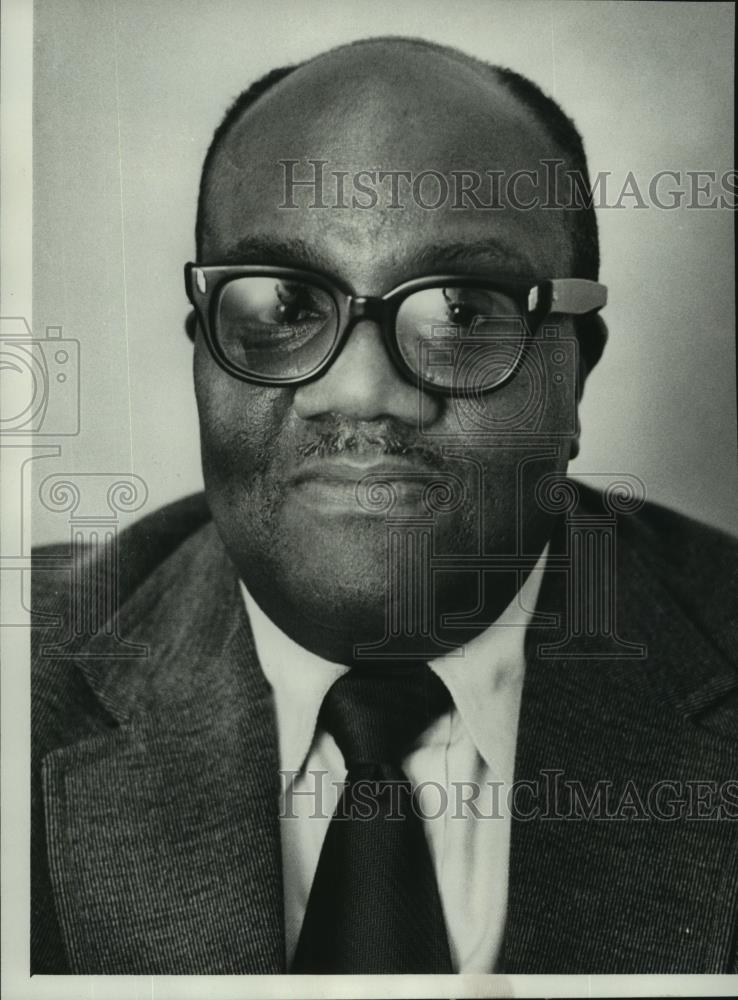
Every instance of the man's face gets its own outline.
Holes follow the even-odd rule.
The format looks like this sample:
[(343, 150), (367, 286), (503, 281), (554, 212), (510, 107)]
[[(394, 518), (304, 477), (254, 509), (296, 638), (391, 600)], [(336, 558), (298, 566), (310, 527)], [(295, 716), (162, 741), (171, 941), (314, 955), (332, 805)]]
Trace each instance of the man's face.
[[(219, 531), (249, 590), (272, 619), (299, 643), (330, 659), (350, 661), (355, 643), (382, 640), (391, 618), (408, 605), (399, 590), (426, 591), (432, 618), (448, 643), (459, 645), (501, 612), (521, 583), (513, 574), (490, 573), (483, 583), (474, 555), (539, 555), (551, 526), (534, 493), (541, 476), (565, 469), (571, 446), (576, 400), (574, 364), (552, 362), (550, 344), (535, 354), (533, 366), (471, 404), (417, 389), (397, 373), (376, 323), (364, 319), (354, 327), (341, 353), (319, 379), (296, 388), (255, 386), (235, 379), (218, 366), (198, 332), (194, 366), (207, 496)], [(269, 264), (315, 270), (334, 277), (360, 295), (382, 295), (406, 280), (430, 274), (458, 273), (528, 280), (568, 276), (571, 264), (570, 230), (558, 211), (455, 208), (453, 197), (433, 211), (414, 203), (409, 186), (401, 188), (403, 208), (391, 208), (389, 187), (373, 209), (354, 206), (337, 207), (332, 171), (438, 171), (451, 180), (454, 171), (541, 171), (541, 160), (557, 154), (544, 130), (514, 98), (470, 66), (409, 46), (376, 43), (331, 54), (293, 73), (247, 112), (226, 139), (214, 163), (207, 196), (201, 264)], [(296, 160), (295, 177), (310, 175), (309, 160), (325, 160), (325, 208), (311, 208), (312, 194), (295, 192), (296, 209), (285, 209), (284, 160)], [(392, 510), (370, 510), (357, 499), (357, 487), (365, 476), (384, 479), (397, 499)], [(460, 503), (430, 504), (421, 486), (436, 481), (448, 484)], [(418, 611), (411, 610), (395, 632), (423, 630)], [(469, 627), (450, 630), (440, 620), (448, 614), (468, 615)], [(412, 652), (413, 637), (395, 640), (399, 652)], [(560, 327), (571, 359), (572, 325)]]

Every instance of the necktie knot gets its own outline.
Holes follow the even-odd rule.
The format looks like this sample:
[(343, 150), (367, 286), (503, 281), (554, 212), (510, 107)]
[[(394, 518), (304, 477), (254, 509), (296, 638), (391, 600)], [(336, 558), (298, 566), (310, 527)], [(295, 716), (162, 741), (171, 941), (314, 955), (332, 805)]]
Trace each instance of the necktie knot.
[(320, 724), (332, 735), (343, 755), (348, 771), (356, 763), (399, 764), (419, 735), (449, 707), (451, 700), (448, 690), (426, 663), (393, 664), (385, 670), (353, 668), (336, 681), (326, 695), (320, 714)]

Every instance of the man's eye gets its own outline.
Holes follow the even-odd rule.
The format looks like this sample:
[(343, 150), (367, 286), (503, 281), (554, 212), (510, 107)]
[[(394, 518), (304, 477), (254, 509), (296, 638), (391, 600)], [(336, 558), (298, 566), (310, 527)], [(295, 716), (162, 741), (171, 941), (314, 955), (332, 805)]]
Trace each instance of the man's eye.
[(448, 319), (453, 325), (465, 326), (470, 325), (473, 321), (477, 314), (478, 310), (470, 305), (468, 302), (454, 301), (447, 300)]
[(456, 327), (466, 328), (470, 327), (476, 318), (481, 315), (488, 314), (494, 309), (494, 301), (489, 295), (481, 294), (474, 295), (473, 290), (459, 289), (444, 289), (443, 294), (448, 322)]
[(243, 351), (245, 345), (250, 349), (294, 349), (323, 332), (332, 330), (335, 324), (336, 310), (332, 299), (326, 291), (307, 283), (279, 280), (271, 276), (255, 276), (249, 275), (231, 281), (226, 285), (219, 301), (216, 320), (218, 335), (226, 350)]
[(274, 288), (276, 300), (273, 307), (274, 321), (281, 324), (292, 324), (309, 320), (317, 317), (316, 303), (314, 302), (309, 290), (303, 287), (278, 284)]
[(462, 328), (470, 328), (476, 319), (511, 319), (520, 314), (516, 304), (506, 296), (491, 290), (471, 288), (447, 288), (442, 290), (449, 324)]

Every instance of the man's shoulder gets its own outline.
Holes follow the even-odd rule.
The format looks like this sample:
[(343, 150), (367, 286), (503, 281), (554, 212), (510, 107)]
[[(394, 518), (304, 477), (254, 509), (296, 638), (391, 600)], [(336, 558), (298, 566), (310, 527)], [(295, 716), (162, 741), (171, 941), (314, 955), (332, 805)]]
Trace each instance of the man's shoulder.
[(623, 509), (617, 517), (618, 533), (640, 552), (648, 557), (668, 563), (675, 571), (704, 571), (710, 574), (724, 573), (736, 580), (737, 572), (738, 538), (722, 529), (708, 524), (656, 501), (644, 499), (631, 505), (627, 499), (621, 504), (606, 504), (606, 494), (580, 481), (576, 481), (584, 509), (589, 512), (605, 512), (619, 506)]
[[(141, 518), (122, 531), (116, 541), (117, 585), (117, 601), (121, 603), (193, 534), (212, 518), (203, 493), (197, 493), (166, 505)], [(68, 606), (70, 590), (80, 581), (98, 572), (103, 562), (107, 565), (110, 555), (105, 547), (84, 543), (72, 550), (67, 542), (34, 548), (32, 555), (32, 612), (37, 618), (36, 624), (42, 625), (44, 616), (58, 614)]]
[[(738, 639), (738, 538), (719, 528), (707, 524), (655, 501), (646, 501), (636, 512), (621, 515), (617, 520), (616, 545), (636, 559), (649, 577), (669, 592), (684, 615), (734, 662)], [(601, 507), (601, 495), (588, 487), (583, 487), (586, 507)], [(625, 579), (618, 584), (627, 587), (629, 580)]]
[[(738, 538), (719, 528), (708, 524), (656, 502), (648, 501), (632, 516), (624, 516), (621, 520), (621, 530), (623, 537), (636, 547), (643, 557), (671, 573), (675, 583), (681, 581), (686, 589), (696, 592), (698, 597), (705, 589), (709, 595), (719, 599), (735, 595), (738, 588)], [(719, 583), (729, 588), (728, 592), (721, 589), (718, 594), (710, 594)]]
[(121, 532), (114, 546), (86, 543), (75, 546), (60, 544), (39, 547), (33, 550), (31, 592), (31, 653), (34, 747), (40, 753), (109, 722), (88, 686), (83, 672), (75, 668), (79, 651), (85, 645), (89, 628), (103, 634), (115, 615), (138, 590), (155, 584), (162, 592), (187, 570), (189, 538), (196, 542), (198, 533), (211, 519), (203, 494), (194, 495), (167, 505), (142, 518)]

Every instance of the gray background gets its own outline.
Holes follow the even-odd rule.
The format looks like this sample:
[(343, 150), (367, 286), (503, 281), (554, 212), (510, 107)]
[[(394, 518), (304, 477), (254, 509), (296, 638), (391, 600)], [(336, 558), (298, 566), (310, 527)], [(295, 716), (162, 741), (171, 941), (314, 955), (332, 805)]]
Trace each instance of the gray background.
[[(81, 343), (81, 433), (64, 441), (61, 457), (34, 461), (36, 482), (54, 472), (136, 473), (148, 483), (149, 501), (141, 514), (201, 487), (197, 425), (191, 379), (191, 348), (181, 327), (186, 311), (181, 265), (194, 255), (194, 215), (199, 168), (213, 129), (236, 93), (266, 71), (355, 38), (381, 34), (416, 35), (450, 44), (528, 75), (561, 103), (584, 135), (592, 173), (612, 170), (616, 189), (630, 169), (644, 185), (659, 169), (727, 171), (732, 165), (733, 7), (726, 3), (455, 2), (285, 2), (158, 0), (41, 0), (36, 5), (34, 171), (34, 334), (56, 325)], [(588, 385), (582, 412), (582, 451), (572, 474), (633, 473), (645, 482), (649, 497), (738, 533), (732, 212), (726, 210), (631, 208), (599, 212), (604, 280), (611, 290), (606, 316), (612, 334), (604, 359)], [(33, 504), (35, 544), (68, 537), (67, 515), (48, 511)]]

